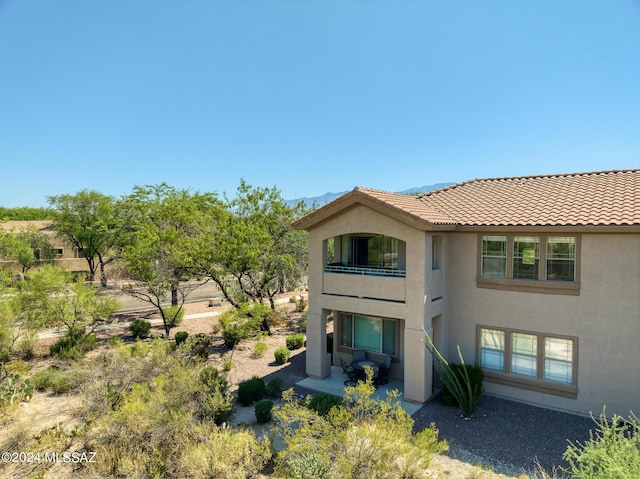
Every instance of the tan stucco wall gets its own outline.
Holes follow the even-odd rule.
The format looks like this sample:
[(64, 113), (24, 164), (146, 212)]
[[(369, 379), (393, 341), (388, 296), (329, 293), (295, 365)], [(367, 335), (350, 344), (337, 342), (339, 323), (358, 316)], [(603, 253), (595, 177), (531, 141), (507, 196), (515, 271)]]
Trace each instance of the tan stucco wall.
[[(404, 396), (408, 401), (425, 402), (432, 394), (432, 370), (431, 359), (424, 345), (424, 331), (431, 328), (431, 298), (426, 292), (431, 281), (431, 235), (364, 206), (358, 205), (310, 231), (309, 306), (307, 317), (307, 373), (312, 376), (323, 377), (329, 374), (326, 356), (319, 337), (327, 331), (323, 322), (328, 310), (332, 310), (371, 315), (402, 320), (399, 363), (394, 364), (392, 374), (399, 375), (404, 379)], [(372, 233), (395, 237), (406, 243), (406, 278), (369, 277), (364, 280), (373, 291), (387, 291), (380, 296), (396, 300), (386, 301), (362, 298), (362, 280), (345, 281), (343, 275), (335, 276), (340, 285), (335, 284), (325, 287), (325, 282), (331, 282), (331, 275), (324, 274), (323, 241), (336, 236), (356, 233)]]
[(574, 296), (507, 291), (477, 288), (476, 283), (478, 259), (478, 235), (474, 233), (450, 233), (447, 257), (448, 266), (446, 285), (449, 313), (449, 350), (454, 352), (456, 344), (460, 345), (466, 362), (474, 362), (476, 351), (476, 325), (481, 324), (578, 337), (578, 397), (573, 399), (491, 383), (486, 384), (486, 392), (531, 403), (582, 414), (599, 413), (606, 403), (608, 414), (616, 413), (627, 416), (630, 410), (640, 411), (640, 236), (631, 234), (582, 234), (579, 254), (580, 268), (580, 296)]

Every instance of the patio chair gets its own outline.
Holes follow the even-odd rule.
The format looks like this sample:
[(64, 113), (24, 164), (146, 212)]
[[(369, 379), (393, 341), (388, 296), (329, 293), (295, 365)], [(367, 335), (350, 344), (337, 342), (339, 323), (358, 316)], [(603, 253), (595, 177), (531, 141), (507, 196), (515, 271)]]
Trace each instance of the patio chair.
[(355, 386), (358, 382), (361, 377), (360, 371), (356, 370), (356, 369), (349, 365), (341, 358), (340, 359), (341, 366), (345, 375), (349, 378), (344, 382), (345, 386)]
[(392, 359), (391, 356), (387, 355), (383, 364), (379, 368), (379, 375), (378, 382), (381, 386), (388, 383), (388, 377)]
[(366, 356), (366, 355), (365, 351), (361, 350), (355, 350), (354, 349), (353, 354), (352, 362), (356, 362), (358, 361), (365, 360)]

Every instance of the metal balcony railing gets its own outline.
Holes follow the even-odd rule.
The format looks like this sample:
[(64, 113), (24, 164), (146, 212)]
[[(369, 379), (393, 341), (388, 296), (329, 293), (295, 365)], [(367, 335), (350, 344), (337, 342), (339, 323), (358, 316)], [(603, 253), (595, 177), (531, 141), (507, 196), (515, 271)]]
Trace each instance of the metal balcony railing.
[(325, 265), (325, 272), (327, 272), (367, 275), (376, 276), (381, 276), (406, 277), (406, 270), (359, 267), (355, 266), (331, 265)]

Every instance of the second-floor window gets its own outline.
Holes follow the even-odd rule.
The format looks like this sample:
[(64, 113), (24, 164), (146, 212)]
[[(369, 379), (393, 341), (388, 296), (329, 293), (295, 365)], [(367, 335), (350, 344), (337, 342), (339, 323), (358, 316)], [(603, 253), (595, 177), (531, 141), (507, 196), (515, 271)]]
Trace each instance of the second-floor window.
[(555, 281), (576, 282), (576, 262), (577, 258), (576, 237), (568, 236), (549, 236), (486, 235), (482, 237), (481, 270), (480, 276), (484, 278), (522, 279), (546, 281)]

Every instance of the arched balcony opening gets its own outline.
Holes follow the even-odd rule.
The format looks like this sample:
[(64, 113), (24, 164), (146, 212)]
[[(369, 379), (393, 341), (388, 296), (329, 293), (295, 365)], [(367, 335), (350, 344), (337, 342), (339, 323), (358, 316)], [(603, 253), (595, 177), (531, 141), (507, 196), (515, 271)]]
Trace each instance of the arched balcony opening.
[(391, 276), (406, 277), (406, 243), (396, 238), (382, 235), (366, 233), (360, 233), (337, 236), (324, 241), (325, 272), (380, 276)]

